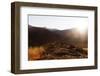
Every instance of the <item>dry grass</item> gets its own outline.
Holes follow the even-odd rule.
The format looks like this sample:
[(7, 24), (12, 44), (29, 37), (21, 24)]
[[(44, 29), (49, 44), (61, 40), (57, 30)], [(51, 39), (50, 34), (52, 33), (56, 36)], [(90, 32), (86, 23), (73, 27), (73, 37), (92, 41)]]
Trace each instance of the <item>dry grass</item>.
[(74, 45), (70, 45), (65, 42), (51, 42), (53, 43), (44, 44), (46, 45), (37, 46), (33, 46), (28, 48), (28, 60), (31, 60), (29, 61), (34, 60), (43, 60), (58, 59), (73, 59), (84, 58), (88, 58), (88, 48), (81, 48), (77, 47)]
[(39, 47), (29, 47), (28, 50), (28, 60), (36, 60), (40, 59), (44, 51), (45, 51), (43, 47), (41, 46)]

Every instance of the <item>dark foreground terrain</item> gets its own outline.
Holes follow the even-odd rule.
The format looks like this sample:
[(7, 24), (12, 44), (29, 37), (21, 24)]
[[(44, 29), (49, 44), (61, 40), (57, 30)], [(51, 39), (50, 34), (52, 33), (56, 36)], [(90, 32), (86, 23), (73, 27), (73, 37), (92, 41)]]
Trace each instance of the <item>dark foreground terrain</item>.
[(63, 42), (62, 44), (61, 42), (59, 43), (55, 42), (47, 45), (48, 46), (46, 50), (43, 54), (42, 58), (40, 59), (68, 59), (81, 58), (87, 58), (87, 50), (83, 49), (84, 48), (79, 48), (72, 45), (69, 45)]
[(81, 38), (79, 34), (75, 34), (74, 31), (75, 30), (65, 30), (61, 31), (57, 30), (49, 30), (44, 28), (30, 27), (29, 25), (29, 34), (28, 39), (29, 43), (28, 54), (28, 60), (43, 60), (58, 59), (73, 59), (86, 58), (88, 57), (87, 42), (87, 34), (84, 35), (84, 39), (82, 36)]

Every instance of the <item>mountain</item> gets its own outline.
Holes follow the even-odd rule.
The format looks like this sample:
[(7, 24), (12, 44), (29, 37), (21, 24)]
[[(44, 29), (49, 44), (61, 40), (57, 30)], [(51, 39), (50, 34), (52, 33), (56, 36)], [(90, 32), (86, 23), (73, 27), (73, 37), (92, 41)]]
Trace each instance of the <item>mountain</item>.
[(81, 33), (75, 29), (74, 28), (70, 29), (63, 30), (51, 29), (36, 27), (30, 26), (29, 24), (28, 29), (28, 47), (29, 45), (28, 50), (28, 60), (42, 60), (57, 59), (73, 59), (84, 58), (88, 58), (88, 47), (87, 49), (88, 45), (87, 47), (88, 41), (88, 33), (87, 31), (83, 33)]
[(58, 43), (62, 42), (63, 44), (63, 42), (70, 45), (73, 45), (84, 48), (87, 48), (87, 43), (88, 41), (87, 40), (88, 36), (87, 31), (83, 34), (85, 35), (81, 35), (78, 31), (77, 33), (76, 29), (72, 28), (73, 29), (60, 30), (54, 29), (50, 29), (38, 27), (34, 27), (29, 25), (28, 28), (28, 43), (29, 47), (32, 46), (39, 46), (54, 42), (58, 42)]
[(54, 33), (55, 32), (45, 28), (35, 27), (29, 26), (28, 31), (28, 36), (29, 46), (40, 45), (46, 44), (46, 43), (55, 41), (56, 40), (61, 38), (62, 37), (58, 34)]

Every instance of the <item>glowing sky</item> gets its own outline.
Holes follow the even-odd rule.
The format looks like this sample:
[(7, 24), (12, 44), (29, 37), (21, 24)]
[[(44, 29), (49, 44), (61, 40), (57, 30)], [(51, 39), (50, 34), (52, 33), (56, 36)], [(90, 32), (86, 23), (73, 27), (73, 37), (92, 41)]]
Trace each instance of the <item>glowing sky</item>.
[(28, 18), (28, 24), (32, 26), (41, 27), (43, 27), (51, 29), (57, 29), (62, 30), (74, 28), (81, 27), (82, 28), (83, 27), (84, 28), (88, 26), (88, 18), (86, 17), (75, 17), (67, 16), (69, 17), (65, 16), (67, 17), (61, 16), (50, 16), (36, 15), (29, 15)]

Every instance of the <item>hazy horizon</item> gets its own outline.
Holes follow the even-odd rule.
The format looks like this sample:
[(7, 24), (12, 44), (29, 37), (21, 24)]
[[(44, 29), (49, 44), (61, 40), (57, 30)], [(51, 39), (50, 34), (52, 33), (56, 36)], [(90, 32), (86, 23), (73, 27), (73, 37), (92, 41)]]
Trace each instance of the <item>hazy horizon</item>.
[(55, 29), (62, 30), (74, 28), (79, 27), (83, 27), (81, 26), (87, 27), (88, 25), (88, 18), (86, 17), (75, 17), (67, 16), (69, 17), (59, 16), (51, 16), (37, 15), (29, 15), (28, 18), (28, 24), (35, 27), (42, 27), (50, 29)]

